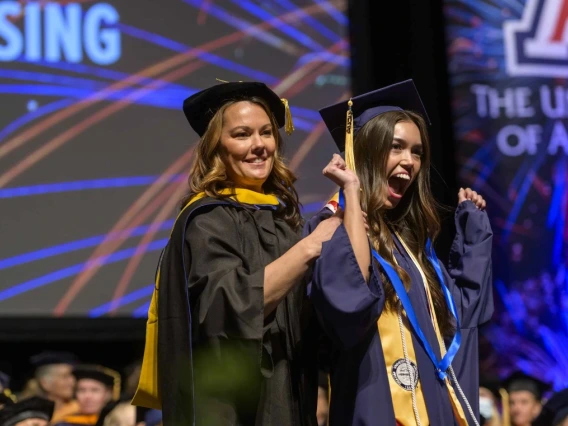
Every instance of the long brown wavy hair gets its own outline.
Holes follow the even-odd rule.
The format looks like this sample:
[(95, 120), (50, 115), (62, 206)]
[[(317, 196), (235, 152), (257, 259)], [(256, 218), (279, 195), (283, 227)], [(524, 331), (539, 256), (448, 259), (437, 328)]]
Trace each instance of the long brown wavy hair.
[[(425, 121), (421, 116), (410, 111), (391, 111), (379, 115), (368, 122), (357, 133), (354, 143), (354, 156), (358, 175), (363, 189), (362, 200), (362, 208), (368, 214), (369, 234), (375, 250), (394, 267), (406, 288), (410, 289), (410, 276), (395, 261), (393, 253), (396, 248), (391, 231), (397, 231), (417, 259), (427, 279), (433, 302), (437, 320), (443, 336), (450, 336), (454, 330), (454, 324), (436, 274), (426, 256), (425, 249), (428, 238), (434, 242), (440, 231), (441, 226), (438, 211), (440, 207), (435, 201), (430, 188), (430, 165), (431, 157), (429, 140)], [(418, 127), (423, 147), (423, 152), (420, 169), (416, 177), (397, 206), (393, 209), (385, 210), (384, 205), (387, 195), (387, 163), (390, 153), (396, 124), (402, 122), (412, 122)], [(386, 309), (397, 310), (400, 303), (390, 281), (383, 276), (386, 299)]]
[(302, 224), (298, 195), (293, 185), (296, 180), (295, 174), (289, 170), (284, 161), (283, 154), (283, 140), (278, 130), (278, 124), (268, 105), (263, 99), (256, 97), (247, 97), (227, 101), (213, 116), (209, 123), (206, 131), (200, 140), (196, 148), (196, 155), (188, 178), (189, 192), (183, 199), (181, 203), (182, 208), (186, 206), (194, 196), (204, 192), (207, 196), (222, 199), (230, 196), (219, 192), (224, 189), (235, 189), (235, 183), (227, 177), (225, 165), (222, 160), (221, 147), (221, 135), (223, 126), (224, 114), (228, 107), (238, 102), (247, 101), (261, 106), (268, 116), (272, 125), (276, 144), (272, 170), (262, 188), (265, 193), (275, 195), (282, 203), (277, 213), (294, 229), (299, 230)]

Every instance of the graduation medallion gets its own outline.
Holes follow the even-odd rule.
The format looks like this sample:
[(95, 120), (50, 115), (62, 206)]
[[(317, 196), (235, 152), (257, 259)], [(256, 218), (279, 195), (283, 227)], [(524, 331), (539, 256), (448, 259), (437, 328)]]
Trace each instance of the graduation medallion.
[[(396, 383), (404, 389), (410, 391), (414, 388), (416, 388), (418, 383), (418, 370), (416, 364), (409, 360), (402, 359), (398, 359), (392, 366), (392, 375)], [(410, 365), (410, 370), (409, 372), (408, 365)]]

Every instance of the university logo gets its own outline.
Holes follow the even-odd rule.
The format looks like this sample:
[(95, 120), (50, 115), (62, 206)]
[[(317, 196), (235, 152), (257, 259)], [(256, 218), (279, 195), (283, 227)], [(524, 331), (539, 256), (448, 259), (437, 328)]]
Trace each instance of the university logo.
[(504, 22), (504, 34), (507, 71), (510, 76), (568, 77), (568, 0), (528, 0), (521, 20), (512, 20)]

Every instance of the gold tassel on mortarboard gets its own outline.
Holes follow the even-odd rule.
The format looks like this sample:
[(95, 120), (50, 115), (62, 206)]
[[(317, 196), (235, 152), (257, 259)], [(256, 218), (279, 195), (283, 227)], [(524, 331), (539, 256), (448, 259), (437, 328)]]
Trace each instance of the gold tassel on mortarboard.
[(6, 397), (10, 399), (13, 403), (17, 402), (15, 395), (12, 393), (10, 389), (7, 388), (3, 390), (2, 394)]
[(509, 396), (508, 392), (504, 389), (499, 389), (499, 393), (501, 397), (502, 409), (502, 426), (511, 426), (510, 417)]
[(284, 105), (285, 109), (285, 130), (287, 135), (291, 135), (295, 129), (293, 123), (291, 111), (289, 105), (288, 100), (284, 98), (280, 99)]
[(353, 118), (352, 107), (353, 103), (351, 98), (348, 102), (348, 109), (346, 117), (346, 122), (345, 145), (345, 158), (346, 164), (348, 168), (355, 172), (356, 171), (355, 164), (353, 147), (354, 145), (354, 139)]
[(120, 399), (121, 389), (121, 378), (120, 374), (116, 371), (105, 367), (101, 367), (100, 370), (105, 374), (111, 377), (113, 377), (113, 380), (112, 397), (114, 401), (118, 401)]

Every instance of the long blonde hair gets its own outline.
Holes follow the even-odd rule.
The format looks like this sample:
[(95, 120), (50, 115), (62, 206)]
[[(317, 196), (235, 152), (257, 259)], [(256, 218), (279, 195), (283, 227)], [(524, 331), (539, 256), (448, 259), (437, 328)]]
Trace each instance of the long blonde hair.
[(225, 188), (234, 189), (236, 184), (228, 178), (221, 154), (221, 136), (223, 125), (224, 114), (228, 107), (238, 102), (247, 101), (261, 106), (268, 116), (271, 122), (276, 143), (276, 151), (274, 155), (273, 167), (263, 187), (265, 193), (273, 194), (281, 200), (282, 206), (278, 213), (294, 229), (298, 230), (302, 224), (298, 195), (293, 185), (296, 180), (295, 174), (289, 170), (284, 161), (283, 154), (283, 141), (278, 129), (278, 124), (268, 105), (263, 99), (256, 97), (248, 97), (228, 101), (216, 112), (210, 121), (206, 131), (200, 140), (196, 149), (196, 156), (191, 169), (188, 181), (189, 187), (189, 192), (182, 201), (182, 209), (196, 194), (203, 193), (210, 197), (219, 198), (226, 198), (231, 195), (224, 195), (219, 192)]
[[(357, 133), (354, 143), (354, 153), (357, 172), (363, 189), (362, 208), (368, 214), (369, 232), (372, 243), (379, 254), (393, 266), (408, 290), (410, 286), (410, 278), (406, 271), (395, 263), (394, 255), (395, 245), (391, 231), (397, 231), (416, 257), (427, 278), (439, 326), (444, 336), (451, 335), (454, 326), (435, 271), (427, 259), (425, 249), (428, 238), (434, 242), (440, 231), (440, 220), (437, 211), (439, 207), (433, 197), (430, 187), (430, 146), (425, 120), (419, 115), (409, 111), (391, 111), (379, 115), (368, 122)], [(423, 152), (420, 169), (417, 176), (396, 208), (384, 211), (387, 187), (387, 164), (394, 135), (394, 128), (398, 122), (412, 122), (418, 127), (423, 146)], [(386, 309), (397, 309), (400, 302), (391, 283), (385, 278)]]

